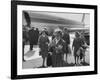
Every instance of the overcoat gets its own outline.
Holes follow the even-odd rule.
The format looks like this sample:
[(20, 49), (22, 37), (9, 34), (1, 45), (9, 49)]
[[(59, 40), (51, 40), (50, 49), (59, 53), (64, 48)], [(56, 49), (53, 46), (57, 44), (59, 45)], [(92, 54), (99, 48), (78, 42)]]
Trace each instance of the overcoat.
[(36, 30), (32, 29), (31, 30), (30, 29), (28, 33), (29, 35), (29, 40), (30, 44), (34, 44), (33, 45), (36, 43), (36, 39), (35, 36), (36, 38), (35, 31)]
[(66, 54), (69, 53), (69, 46), (68, 46), (70, 43), (70, 37), (68, 33), (64, 33), (62, 37), (62, 38), (66, 43)]
[(50, 45), (51, 47), (50, 46), (51, 50), (50, 48), (51, 51), (49, 52), (52, 52), (52, 66), (55, 67), (62, 67), (63, 65), (63, 55), (66, 51), (66, 45), (64, 40), (62, 39), (59, 40), (57, 44), (56, 42), (56, 38), (54, 38), (51, 43)]
[(77, 56), (77, 52), (80, 48), (80, 46), (81, 48), (84, 43), (83, 39), (79, 37), (80, 38), (75, 38), (72, 45), (74, 48), (74, 56)]
[(49, 40), (48, 36), (42, 37), (44, 36), (40, 35), (38, 42), (40, 50), (40, 55), (43, 57), (47, 57), (48, 53), (48, 46)]

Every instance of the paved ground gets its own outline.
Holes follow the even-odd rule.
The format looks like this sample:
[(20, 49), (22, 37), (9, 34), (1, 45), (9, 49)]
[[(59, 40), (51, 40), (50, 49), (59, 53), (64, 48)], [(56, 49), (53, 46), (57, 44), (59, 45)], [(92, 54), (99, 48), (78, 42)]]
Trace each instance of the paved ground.
[[(29, 45), (26, 45), (24, 51), (25, 51), (24, 55), (25, 53), (24, 57), (26, 61), (24, 62), (23, 63), (22, 67), (23, 65), (23, 69), (26, 69), (29, 68), (27, 69), (32, 68), (41, 68), (42, 64), (42, 59), (40, 55), (39, 57), (39, 50), (38, 45), (34, 46), (33, 51), (29, 51)], [(71, 55), (68, 55), (67, 59), (68, 63), (69, 64), (64, 63), (64, 66), (68, 67), (69, 66), (75, 66), (74, 63), (75, 61), (74, 60), (73, 51)], [(78, 66), (85, 66), (89, 65), (90, 61), (89, 58), (90, 60), (89, 55), (89, 48), (87, 49), (85, 55), (86, 53), (85, 60), (86, 63), (81, 63), (83, 64)], [(75, 36), (71, 35), (70, 36), (71, 40), (70, 38), (71, 42), (70, 47), (71, 47), (73, 41), (73, 37)], [(65, 56), (64, 59), (65, 61)]]

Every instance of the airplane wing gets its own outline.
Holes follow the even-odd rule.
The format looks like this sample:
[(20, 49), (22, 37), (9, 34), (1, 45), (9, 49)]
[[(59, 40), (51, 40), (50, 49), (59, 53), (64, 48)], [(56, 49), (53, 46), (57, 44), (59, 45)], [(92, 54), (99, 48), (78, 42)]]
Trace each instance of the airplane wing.
[(28, 13), (30, 17), (30, 21), (36, 23), (41, 23), (50, 24), (59, 25), (63, 27), (76, 28), (78, 28), (83, 27), (83, 23), (77, 21), (66, 19), (59, 17), (51, 15), (43, 14), (44, 13), (35, 12), (27, 11), (27, 13)]

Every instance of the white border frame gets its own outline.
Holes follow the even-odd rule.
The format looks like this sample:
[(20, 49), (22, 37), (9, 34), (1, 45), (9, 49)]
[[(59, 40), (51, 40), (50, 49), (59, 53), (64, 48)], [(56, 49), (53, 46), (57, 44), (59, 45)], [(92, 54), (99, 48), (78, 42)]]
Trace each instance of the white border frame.
[[(94, 10), (89, 9), (85, 9), (71, 8), (64, 8), (54, 7), (38, 6), (32, 6), (18, 5), (17, 12), (18, 16), (17, 17), (17, 35), (18, 33), (17, 38), (17, 44), (18, 42), (17, 51), (17, 75), (23, 75), (36, 74), (40, 74), (55, 73), (59, 73), (64, 72), (62, 73), (67, 72), (78, 72), (83, 71), (81, 72), (88, 71), (94, 71)], [(23, 10), (27, 10), (40, 11), (44, 11), (59, 12), (72, 12), (76, 13), (74, 12), (79, 13), (90, 13), (90, 55), (91, 53), (90, 58), (90, 66), (85, 66), (79, 67), (81, 66), (77, 67), (71, 67), (55, 68), (46, 68), (42, 69), (44, 68), (30, 69), (22, 69), (22, 53), (21, 55), (22, 51), (22, 12)]]

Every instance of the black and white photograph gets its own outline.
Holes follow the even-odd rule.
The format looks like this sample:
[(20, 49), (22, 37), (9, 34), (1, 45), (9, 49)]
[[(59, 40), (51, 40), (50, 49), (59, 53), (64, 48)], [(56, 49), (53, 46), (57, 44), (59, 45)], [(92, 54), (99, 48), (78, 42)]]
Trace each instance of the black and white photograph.
[(50, 12), (30, 11), (26, 10), (28, 11), (22, 11), (22, 19), (23, 41), (23, 53), (22, 60), (23, 58), (22, 65), (23, 63), (22, 67), (23, 69), (32, 68), (30, 69), (39, 68), (46, 68), (63, 67), (67, 67), (74, 66), (72, 67), (79, 66), (89, 66), (90, 64), (90, 43), (90, 14), (88, 13), (80, 13), (68, 12), (70, 13), (64, 12)]
[(79, 75), (96, 74), (97, 72), (97, 53), (96, 49), (97, 45), (96, 41), (97, 37), (96, 33), (97, 27), (97, 18), (96, 13), (97, 7), (92, 5), (82, 5), (54, 3), (30, 2), (23, 2), (25, 1), (20, 2), (16, 1), (18, 2), (12, 3), (12, 15), (13, 13), (12, 22), (12, 43), (14, 48), (11, 50), (16, 54), (12, 54), (12, 74), (13, 78), (16, 74), (18, 79), (19, 78), (30, 78), (47, 77), (51, 77), (62, 76)]

